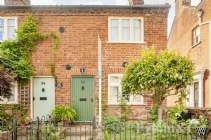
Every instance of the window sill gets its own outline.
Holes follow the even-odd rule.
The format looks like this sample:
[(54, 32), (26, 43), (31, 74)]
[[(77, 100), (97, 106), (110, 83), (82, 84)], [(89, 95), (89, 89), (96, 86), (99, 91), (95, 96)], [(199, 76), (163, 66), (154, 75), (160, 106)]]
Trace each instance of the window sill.
[(0, 105), (6, 105), (15, 104), (19, 104), (16, 102), (0, 102)]
[(109, 41), (106, 43), (113, 44), (146, 44), (146, 42), (141, 42), (143, 41), (137, 42), (129, 42), (115, 41)]
[[(144, 104), (137, 104), (133, 103), (132, 105), (131, 103), (126, 105), (131, 106), (147, 106), (143, 103)], [(121, 104), (113, 104), (112, 105), (111, 103), (106, 105), (110, 106), (121, 106)]]
[(192, 48), (194, 48), (202, 43), (201, 42), (201, 41), (197, 43), (192, 46)]

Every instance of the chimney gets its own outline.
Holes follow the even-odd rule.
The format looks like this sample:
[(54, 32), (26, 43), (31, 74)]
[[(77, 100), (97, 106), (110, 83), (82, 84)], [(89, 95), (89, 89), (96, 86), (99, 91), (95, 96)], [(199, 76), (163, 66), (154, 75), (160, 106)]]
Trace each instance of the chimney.
[(31, 0), (5, 0), (4, 4), (7, 6), (29, 6), (31, 4), (30, 1)]
[(129, 0), (129, 4), (132, 6), (143, 5), (144, 4), (144, 0)]

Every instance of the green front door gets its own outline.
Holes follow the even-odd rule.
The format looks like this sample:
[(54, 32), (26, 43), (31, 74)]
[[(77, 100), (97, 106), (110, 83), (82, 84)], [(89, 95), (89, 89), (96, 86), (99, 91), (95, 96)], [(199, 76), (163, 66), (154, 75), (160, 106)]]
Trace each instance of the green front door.
[(71, 95), (72, 102), (72, 106), (75, 108), (79, 118), (78, 117), (78, 121), (83, 122), (88, 122), (93, 120), (94, 109), (93, 108), (93, 102), (94, 84), (94, 78), (92, 77), (72, 77), (72, 97)]
[(55, 104), (55, 81), (53, 77), (37, 77), (32, 79), (33, 89), (32, 88), (33, 96), (33, 119), (36, 119), (37, 117), (41, 118), (51, 114), (51, 112), (54, 108)]

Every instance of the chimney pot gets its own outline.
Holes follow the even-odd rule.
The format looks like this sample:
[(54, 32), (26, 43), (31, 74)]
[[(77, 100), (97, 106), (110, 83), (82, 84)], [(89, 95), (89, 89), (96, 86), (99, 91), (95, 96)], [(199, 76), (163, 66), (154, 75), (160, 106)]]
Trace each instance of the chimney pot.
[(4, 4), (7, 6), (29, 6), (30, 4), (30, 0), (5, 0)]
[(129, 0), (130, 5), (134, 6), (139, 5), (143, 5), (144, 4), (144, 0)]

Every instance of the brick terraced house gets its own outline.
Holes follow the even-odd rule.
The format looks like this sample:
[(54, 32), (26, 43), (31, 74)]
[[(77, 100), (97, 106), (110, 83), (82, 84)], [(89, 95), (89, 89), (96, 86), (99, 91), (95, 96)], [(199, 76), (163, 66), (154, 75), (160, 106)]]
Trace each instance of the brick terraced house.
[[(36, 71), (30, 82), (26, 85), (14, 84), (14, 95), (9, 101), (0, 103), (14, 103), (26, 105), (30, 110), (30, 114), (32, 118), (49, 114), (55, 105), (66, 104), (72, 104), (75, 108), (79, 116), (79, 121), (90, 121), (95, 117), (100, 119), (101, 113), (100, 105), (105, 104), (107, 113), (113, 115), (119, 115), (120, 111), (120, 107), (118, 103), (118, 99), (121, 94), (121, 85), (120, 83), (126, 64), (130, 63), (131, 59), (140, 57), (140, 51), (145, 48), (152, 46), (156, 46), (156, 51), (165, 50), (167, 45), (167, 21), (168, 11), (170, 6), (168, 4), (160, 5), (144, 5), (143, 1), (134, 0), (130, 1), (130, 5), (122, 6), (124, 5), (77, 5), (41, 6), (30, 5), (30, 2), (26, 0), (5, 0), (5, 5), (0, 7), (0, 40), (15, 39), (15, 30), (27, 15), (32, 15), (39, 21), (39, 29), (41, 33), (57, 32), (60, 41), (57, 58), (54, 58), (55, 64), (55, 72), (57, 79), (53, 78), (49, 65), (52, 61), (53, 57), (51, 45), (51, 41), (44, 41), (39, 44), (32, 55), (32, 62)], [(148, 119), (148, 115), (152, 102), (149, 97), (143, 97), (139, 95), (129, 97), (128, 105), (131, 107), (132, 111), (131, 119)]]
[[(169, 50), (173, 50), (182, 55), (187, 56), (192, 60), (195, 66), (195, 72), (194, 81), (193, 85), (188, 87), (188, 96), (186, 100), (186, 106), (191, 109), (205, 109), (211, 107), (211, 78), (210, 74), (211, 64), (211, 5), (211, 0), (202, 0), (199, 4), (195, 6), (191, 5), (191, 0), (176, 0), (176, 14), (172, 29), (169, 37), (167, 46)], [(169, 106), (173, 105), (175, 97), (168, 98), (167, 105)]]

